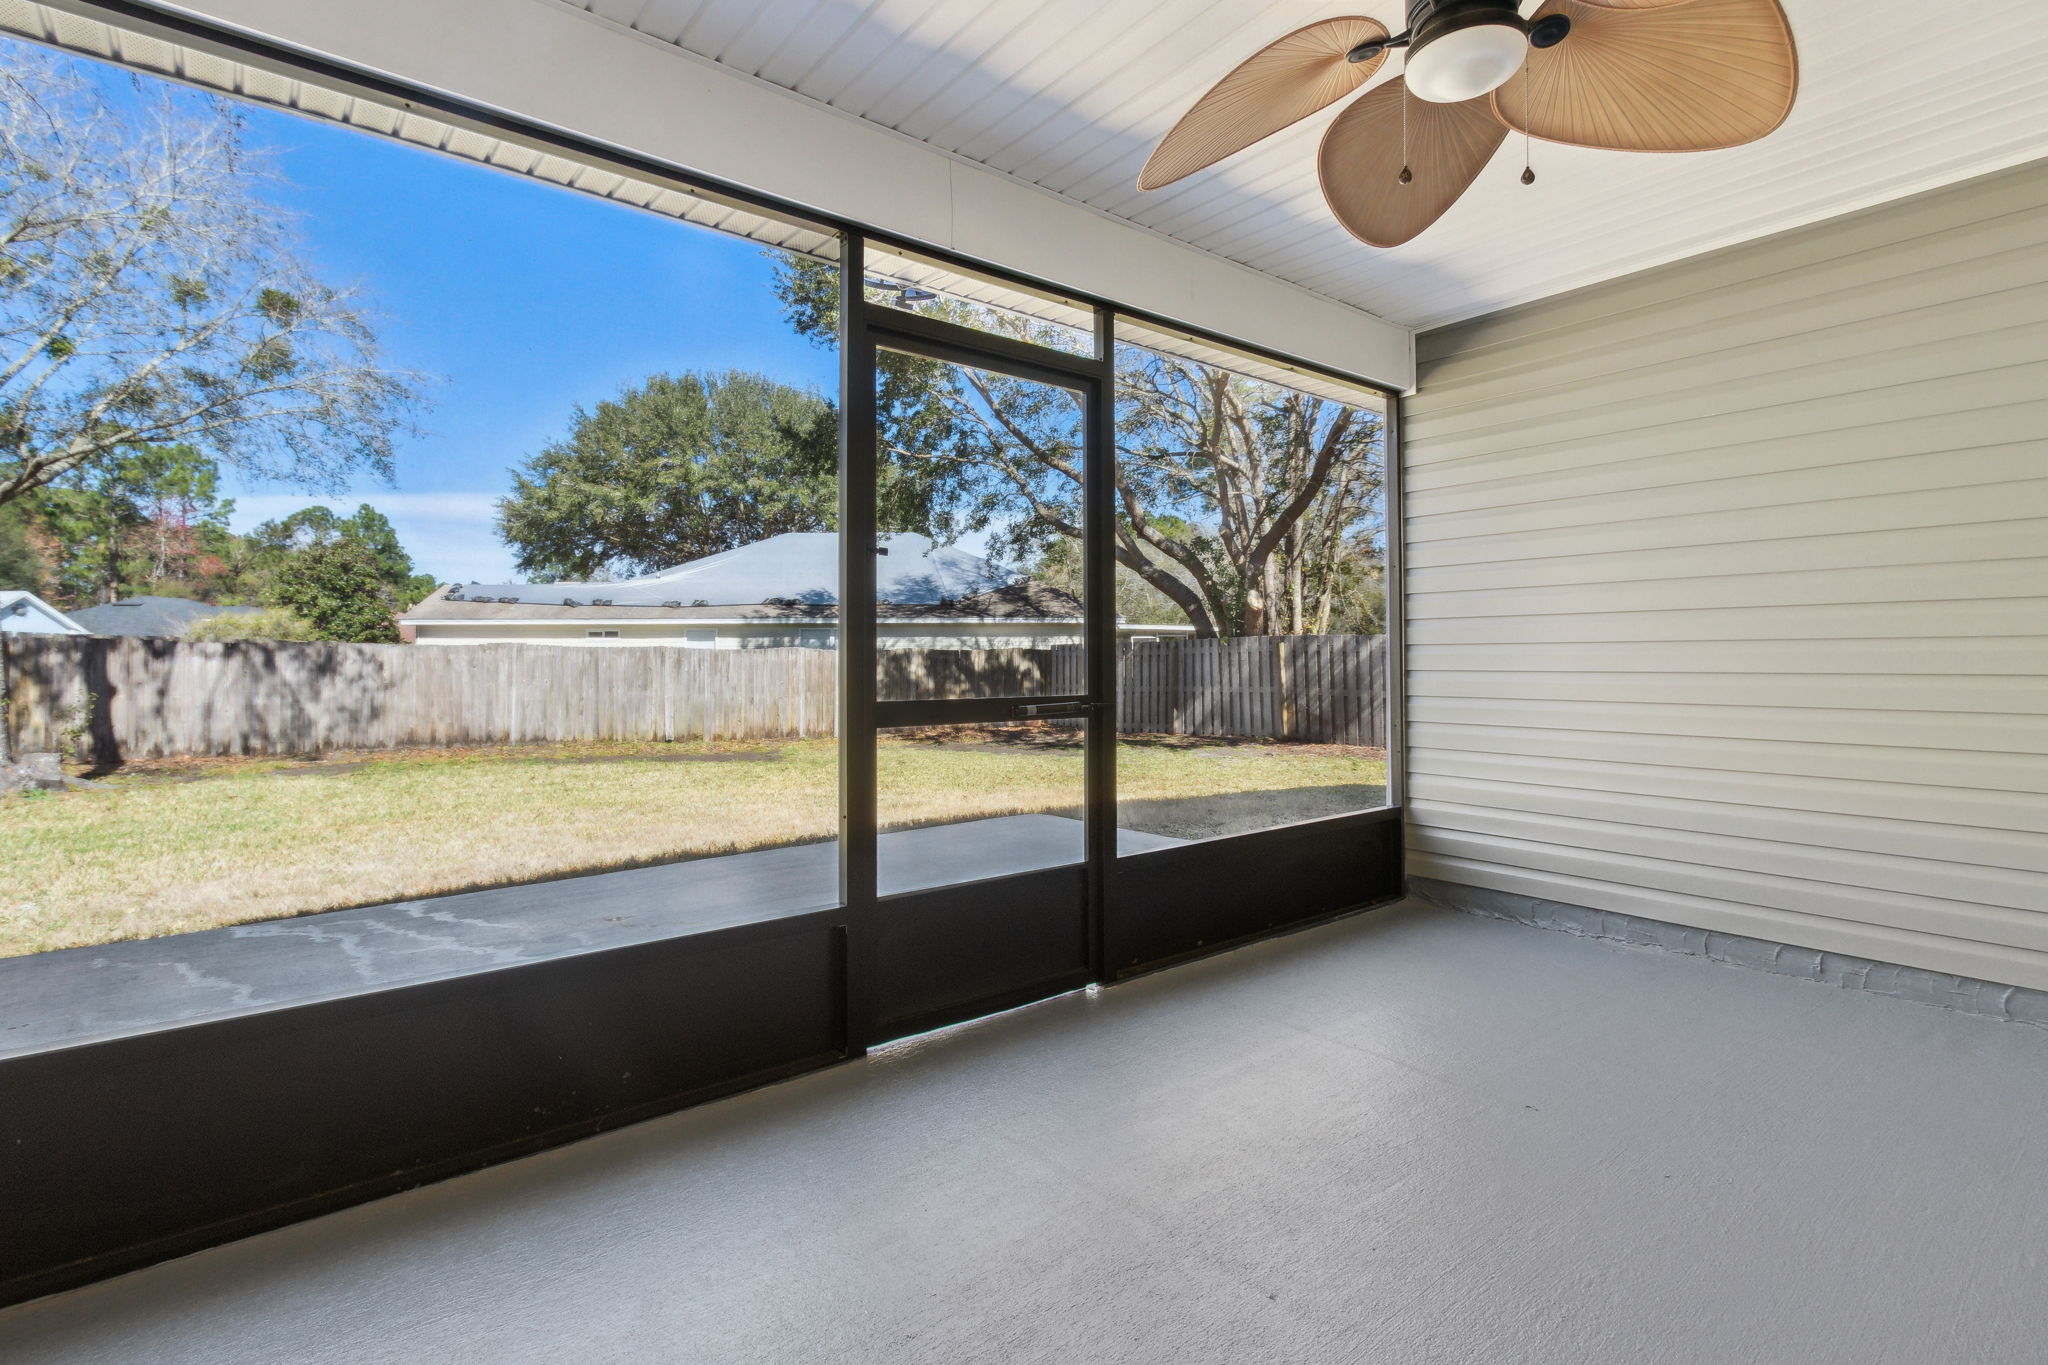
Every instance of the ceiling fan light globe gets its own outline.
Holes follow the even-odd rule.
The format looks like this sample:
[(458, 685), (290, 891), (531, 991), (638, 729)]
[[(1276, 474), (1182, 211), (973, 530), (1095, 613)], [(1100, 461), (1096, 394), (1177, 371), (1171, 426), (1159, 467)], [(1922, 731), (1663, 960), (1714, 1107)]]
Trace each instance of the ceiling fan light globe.
[(1524, 28), (1506, 23), (1485, 23), (1459, 28), (1435, 38), (1409, 53), (1404, 74), (1410, 91), (1418, 98), (1437, 103), (1459, 103), (1484, 96), (1507, 82), (1521, 69), (1527, 56), (1528, 39)]

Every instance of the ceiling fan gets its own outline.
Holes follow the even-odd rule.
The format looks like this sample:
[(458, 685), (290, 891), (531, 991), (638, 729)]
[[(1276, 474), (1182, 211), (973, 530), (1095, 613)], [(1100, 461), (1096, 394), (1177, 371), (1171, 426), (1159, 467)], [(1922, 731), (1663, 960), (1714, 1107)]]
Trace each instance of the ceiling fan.
[(1264, 47), (1230, 72), (1189, 109), (1154, 150), (1137, 180), (1140, 191), (1156, 189), (1204, 169), (1368, 85), (1394, 49), (1406, 49), (1403, 72), (1357, 99), (1330, 124), (1318, 152), (1318, 173), (1325, 197), (1340, 223), (1367, 244), (1388, 248), (1409, 241), (1437, 220), (1469, 187), (1511, 131), (1552, 142), (1619, 151), (1688, 152), (1729, 148), (1764, 137), (1787, 118), (1796, 94), (1799, 67), (1789, 24), (1778, 0), (1545, 0), (1525, 19), (1516, 0), (1408, 0), (1408, 30), (1395, 36), (1373, 17), (1330, 18), (1305, 26)]

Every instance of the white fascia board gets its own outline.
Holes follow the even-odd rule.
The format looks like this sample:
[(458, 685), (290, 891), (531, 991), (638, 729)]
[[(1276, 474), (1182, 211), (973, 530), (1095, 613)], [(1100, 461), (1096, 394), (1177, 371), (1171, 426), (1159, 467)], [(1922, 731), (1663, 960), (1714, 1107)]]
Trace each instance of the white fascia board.
[[(726, 626), (745, 626), (785, 630), (796, 626), (817, 629), (836, 628), (836, 620), (821, 621), (813, 618), (691, 618), (683, 621), (640, 618), (588, 618), (573, 621), (515, 616), (492, 618), (400, 618), (400, 625), (480, 629), (543, 625), (573, 628), (635, 626), (663, 626), (686, 629)], [(1052, 625), (1070, 627), (1081, 624), (1070, 618), (941, 618), (878, 618), (877, 626), (943, 630), (957, 627), (982, 626)], [(1193, 634), (1193, 625), (1143, 625), (1119, 623), (1119, 631), (1161, 634)]]
[(780, 629), (807, 624), (817, 627), (822, 623), (798, 618), (765, 619), (761, 618), (692, 618), (688, 619), (600, 618), (569, 620), (530, 617), (468, 618), (412, 618), (400, 616), (400, 625), (475, 628), (496, 628), (508, 626), (557, 626), (565, 628), (639, 626), (693, 629), (720, 626), (767, 626)]
[(169, 9), (688, 170), (921, 243), (938, 247), (1405, 392), (1414, 385), (1413, 331), (1159, 234), (551, 0), (347, 0), (206, 0)]
[(49, 629), (29, 631), (14, 629), (8, 633), (57, 634), (83, 636), (92, 633), (64, 613), (45, 602), (33, 593), (22, 591), (17, 593), (4, 595), (4, 601), (0, 601), (0, 619), (18, 617), (23, 619), (36, 618), (48, 623)]

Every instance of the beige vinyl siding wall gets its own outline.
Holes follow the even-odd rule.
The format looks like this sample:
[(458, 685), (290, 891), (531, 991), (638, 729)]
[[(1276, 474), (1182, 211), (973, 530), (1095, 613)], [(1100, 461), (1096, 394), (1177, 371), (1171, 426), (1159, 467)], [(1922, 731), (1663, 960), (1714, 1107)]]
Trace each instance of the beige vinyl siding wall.
[(1405, 408), (1410, 872), (1424, 876), (2035, 988), (2048, 988), (2048, 166), (2045, 162), (1437, 331), (1420, 338), (1420, 390)]

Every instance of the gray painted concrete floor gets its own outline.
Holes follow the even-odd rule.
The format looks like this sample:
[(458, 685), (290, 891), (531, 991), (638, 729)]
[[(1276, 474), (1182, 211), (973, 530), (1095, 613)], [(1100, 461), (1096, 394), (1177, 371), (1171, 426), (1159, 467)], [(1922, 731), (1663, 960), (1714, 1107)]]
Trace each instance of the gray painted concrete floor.
[(69, 1362), (560, 1362), (1442, 1362), (1536, 1365), (1780, 1362), (2035, 1361), (2048, 1351), (2048, 1031), (1436, 910), (1408, 906), (1342, 922), (1095, 993), (1079, 994), (889, 1048), (859, 1062), (0, 1313), (0, 1358), (17, 1365)]

